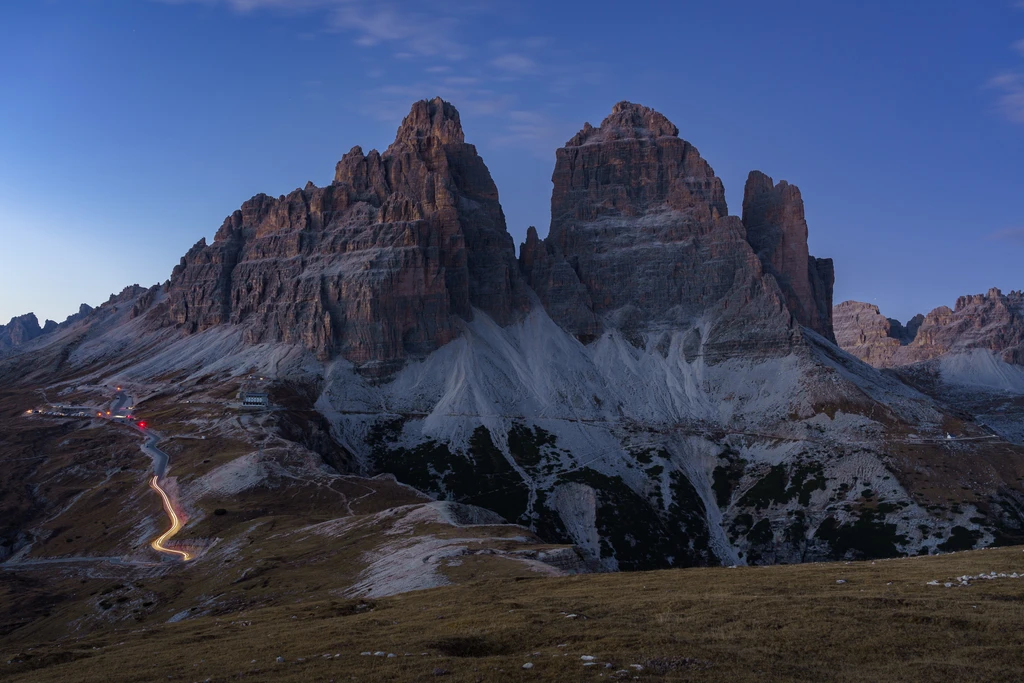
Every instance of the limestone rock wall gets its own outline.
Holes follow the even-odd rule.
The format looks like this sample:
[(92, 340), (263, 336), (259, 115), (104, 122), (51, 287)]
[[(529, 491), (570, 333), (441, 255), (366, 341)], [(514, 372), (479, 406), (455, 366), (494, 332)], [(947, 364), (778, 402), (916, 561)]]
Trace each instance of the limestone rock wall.
[(22, 346), (34, 340), (45, 336), (67, 327), (88, 315), (94, 309), (90, 306), (82, 303), (78, 312), (69, 316), (61, 323), (48, 319), (41, 327), (37, 317), (33, 312), (12, 318), (7, 325), (0, 325), (0, 356), (14, 353)]
[(247, 342), (283, 341), (303, 345), (325, 360), (340, 355), (368, 371), (385, 373), (454, 339), (479, 309), (502, 325), (509, 325), (531, 307), (530, 286), (554, 320), (585, 343), (611, 328), (621, 329), (638, 343), (643, 335), (681, 328), (691, 332), (693, 352), (716, 358), (750, 354), (784, 353), (801, 342), (800, 323), (831, 337), (832, 263), (808, 256), (803, 208), (797, 189), (761, 175), (750, 205), (751, 225), (728, 213), (723, 185), (699, 153), (661, 113), (621, 101), (597, 129), (588, 124), (556, 153), (549, 234), (543, 241), (531, 227), (517, 262), (494, 182), (474, 146), (466, 143), (457, 110), (439, 98), (415, 103), (385, 152), (354, 147), (337, 163), (333, 183), (323, 188), (310, 184), (285, 196), (256, 195), (227, 218), (210, 245), (201, 239), (181, 260), (168, 283), (166, 300), (150, 314), (162, 324), (173, 324), (191, 333), (222, 324), (242, 325)]
[(518, 275), (512, 238), (508, 235), (495, 184), (473, 145), (466, 144), (457, 110), (439, 98), (416, 103), (398, 130), (396, 139), (383, 154), (355, 147), (338, 162), (333, 183), (323, 189), (312, 184), (277, 199), (258, 194), (227, 218), (211, 245), (200, 240), (174, 269), (168, 289), (169, 321), (191, 332), (226, 323), (243, 325), (248, 342), (283, 341), (304, 345), (324, 359), (340, 355), (361, 366), (385, 370), (411, 356), (426, 354), (453, 339), (458, 329), (457, 316), (471, 321), (475, 306), (506, 325), (528, 307), (528, 297)]
[(808, 232), (802, 196), (798, 188), (784, 181), (774, 184), (773, 179), (759, 171), (751, 171), (745, 186), (743, 209), (743, 221), (748, 241), (760, 259), (766, 271), (776, 278), (786, 297), (787, 305), (799, 322), (813, 329), (828, 339), (835, 341), (832, 326), (832, 296), (834, 281), (834, 271), (831, 259), (815, 259), (808, 254)]
[(33, 312), (23, 315), (14, 317), (5, 325), (0, 325), (0, 352), (12, 350), (44, 334), (44, 329), (40, 325), (38, 319)]
[[(729, 216), (722, 182), (692, 144), (678, 137), (678, 129), (661, 114), (641, 105), (620, 101), (598, 128), (588, 124), (556, 154), (549, 235), (542, 241), (532, 228), (520, 252), (520, 269), (556, 323), (585, 342), (609, 328), (648, 334), (663, 328), (705, 327), (698, 335), (702, 353), (713, 358), (784, 352), (801, 340), (795, 321), (807, 324), (831, 339), (831, 294), (834, 277), (831, 261), (808, 257), (802, 203), (794, 187), (775, 212), (764, 211), (766, 220), (786, 219), (804, 231), (792, 234), (783, 248), (766, 249), (763, 261), (748, 242), (748, 231), (739, 217)], [(789, 290), (790, 280), (775, 273), (800, 272), (797, 294)], [(781, 267), (772, 271), (773, 256)]]
[(901, 340), (896, 336), (891, 320), (882, 315), (877, 305), (854, 301), (847, 301), (839, 304), (834, 308), (834, 330), (837, 341), (842, 349), (875, 367), (889, 367), (896, 352), (901, 347)]
[(959, 297), (953, 309), (942, 305), (925, 316), (915, 316), (905, 326), (894, 320), (884, 318), (876, 306), (852, 301), (844, 302), (834, 308), (837, 341), (842, 348), (876, 367), (891, 367), (929, 360), (947, 354), (979, 348), (998, 352), (1006, 362), (1024, 366), (1024, 293), (1016, 290), (1004, 295), (999, 289), (993, 288), (986, 293)]

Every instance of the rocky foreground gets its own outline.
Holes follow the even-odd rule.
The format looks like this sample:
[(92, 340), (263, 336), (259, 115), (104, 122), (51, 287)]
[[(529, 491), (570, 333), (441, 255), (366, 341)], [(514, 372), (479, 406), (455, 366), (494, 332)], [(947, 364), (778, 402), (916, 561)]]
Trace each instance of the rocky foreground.
[[(43, 634), (0, 642), (0, 676), (13, 683), (67, 680), (102, 683), (145, 680), (364, 681), (656, 681), (873, 680), (924, 681), (967, 680), (1016, 681), (1024, 665), (1019, 639), (1024, 620), (1020, 606), (1022, 553), (1019, 547), (886, 561), (749, 568), (691, 569), (524, 580), (494, 579), (382, 599), (345, 599), (308, 591), (278, 605), (164, 624), (135, 624), (50, 639)], [(80, 584), (83, 590), (107, 591), (117, 584), (93, 580)]]

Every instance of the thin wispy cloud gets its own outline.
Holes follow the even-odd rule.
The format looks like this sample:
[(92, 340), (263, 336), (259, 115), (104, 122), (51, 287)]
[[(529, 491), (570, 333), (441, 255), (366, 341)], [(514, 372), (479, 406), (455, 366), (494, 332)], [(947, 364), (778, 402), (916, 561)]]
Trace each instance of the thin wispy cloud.
[[(1014, 123), (1024, 124), (1024, 67), (1019, 67), (1015, 69), (1009, 69), (990, 79), (986, 85), (990, 88), (1000, 92), (997, 101), (997, 107), (1006, 119)], [(1012, 50), (1017, 53), (1020, 57), (1024, 57), (1024, 39), (1020, 39), (1011, 45)], [(1024, 0), (1015, 3), (1015, 6), (1024, 9)]]
[(548, 113), (530, 110), (513, 110), (508, 113), (504, 131), (495, 137), (492, 142), (497, 146), (516, 146), (524, 148), (536, 157), (547, 160), (551, 159), (553, 151), (564, 144), (578, 128), (578, 124), (565, 123), (554, 118)]
[(444, 79), (443, 83), (448, 86), (457, 87), (465, 87), (478, 85), (480, 83), (480, 79), (476, 77), (466, 76), (452, 76)]
[(988, 241), (1017, 244), (1024, 245), (1024, 227), (1016, 227), (1001, 230), (991, 233), (984, 238)]
[(232, 10), (242, 13), (247, 13), (255, 10), (268, 9), (302, 11), (337, 3), (330, 0), (155, 0), (164, 4), (173, 5), (199, 4), (206, 5), (220, 5), (229, 6)]
[[(454, 103), (465, 116), (490, 119), (481, 133), (473, 133), (476, 140), (498, 146), (519, 146), (545, 159), (574, 132), (550, 114), (575, 88), (594, 82), (600, 68), (579, 62), (577, 56), (560, 52), (559, 42), (544, 36), (497, 36), (482, 44), (474, 38), (472, 21), (484, 17), (490, 22), (504, 10), (500, 3), (477, 0), (422, 0), (413, 3), (400, 0), (152, 0), (163, 4), (222, 6), (243, 16), (262, 11), (310, 16), (311, 34), (337, 34), (365, 52), (370, 63), (364, 75), (379, 82), (360, 93), (362, 114), (381, 121), (398, 121), (408, 112), (410, 101), (439, 96)], [(543, 93), (542, 105), (534, 96), (529, 103), (521, 101), (522, 92)], [(403, 64), (397, 70), (388, 65)], [(513, 82), (517, 87), (504, 87)]]
[(348, 34), (356, 45), (363, 47), (390, 45), (397, 47), (402, 54), (436, 57), (457, 61), (466, 57), (467, 47), (454, 38), (461, 18), (471, 12), (467, 3), (457, 2), (411, 4), (376, 0), (155, 0), (166, 4), (179, 5), (196, 4), (212, 6), (221, 5), (243, 14), (264, 10), (285, 11), (290, 13), (319, 12), (321, 16), (318, 22), (324, 31)]
[(1024, 124), (1024, 73), (1018, 72), (1005, 72), (989, 80), (988, 86), (1001, 92), (998, 101), (998, 107), (1002, 114), (1011, 122)]
[(431, 57), (439, 56), (449, 60), (460, 60), (466, 56), (467, 48), (454, 38), (459, 21), (455, 16), (440, 16), (413, 11), (395, 4), (378, 2), (365, 2), (353, 0), (340, 0), (331, 13), (331, 23), (337, 30), (356, 33), (356, 44), (363, 47), (371, 47), (384, 44), (397, 44), (406, 52)]
[(529, 74), (535, 71), (538, 65), (534, 60), (521, 54), (515, 53), (507, 53), (499, 56), (491, 61), (491, 65), (502, 71), (518, 74)]

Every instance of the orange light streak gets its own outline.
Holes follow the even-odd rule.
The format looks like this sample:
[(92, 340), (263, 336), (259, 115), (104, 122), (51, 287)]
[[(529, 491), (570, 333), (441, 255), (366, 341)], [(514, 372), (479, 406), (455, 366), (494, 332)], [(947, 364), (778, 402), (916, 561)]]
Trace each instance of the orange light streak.
[(174, 536), (181, 529), (183, 525), (172, 505), (169, 498), (162, 488), (158, 485), (158, 477), (154, 475), (150, 482), (150, 487), (158, 493), (162, 499), (164, 509), (168, 516), (171, 522), (171, 527), (160, 536), (151, 542), (151, 547), (158, 552), (177, 555), (181, 557), (183, 561), (188, 561), (192, 559), (192, 554), (186, 551), (166, 547), (164, 543)]

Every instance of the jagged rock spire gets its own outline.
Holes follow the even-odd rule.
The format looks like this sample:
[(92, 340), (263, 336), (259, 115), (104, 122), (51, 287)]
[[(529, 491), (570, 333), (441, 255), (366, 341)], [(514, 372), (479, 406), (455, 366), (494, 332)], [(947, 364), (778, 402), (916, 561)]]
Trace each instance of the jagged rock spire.
[(777, 185), (767, 174), (755, 170), (750, 172), (745, 187), (743, 207), (743, 221), (748, 241), (760, 259), (766, 271), (775, 277), (786, 296), (787, 305), (799, 323), (807, 326), (834, 342), (832, 323), (832, 295), (834, 280), (832, 259), (816, 259), (808, 254), (808, 231), (801, 194), (799, 188), (781, 179)]
[(198, 243), (175, 270), (169, 288), (169, 319), (191, 331), (225, 323), (244, 326), (249, 341), (285, 341), (302, 344), (324, 359), (340, 354), (359, 365), (392, 367), (410, 355), (425, 354), (452, 339), (457, 331), (456, 315), (470, 321), (477, 307), (504, 325), (528, 306), (495, 185), (475, 147), (466, 143), (456, 108), (437, 97), (415, 103), (397, 131), (395, 140), (383, 154), (354, 147), (337, 163), (333, 184), (321, 189), (311, 184), (278, 199), (258, 194), (226, 220), (213, 244)]

